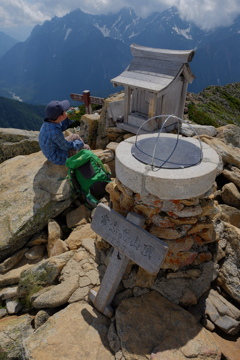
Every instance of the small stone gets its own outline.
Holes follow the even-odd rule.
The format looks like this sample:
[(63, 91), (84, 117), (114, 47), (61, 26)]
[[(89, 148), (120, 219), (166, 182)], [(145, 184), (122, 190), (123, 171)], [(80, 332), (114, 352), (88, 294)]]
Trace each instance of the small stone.
[(68, 213), (66, 217), (67, 226), (70, 228), (73, 228), (77, 226), (85, 224), (90, 222), (91, 211), (84, 205), (80, 205), (78, 208)]
[(7, 310), (5, 308), (1, 308), (0, 311), (0, 319), (7, 315)]
[(110, 348), (112, 349), (114, 353), (115, 353), (121, 350), (121, 346), (119, 338), (117, 334), (116, 328), (115, 327), (113, 323), (112, 323), (109, 328), (107, 337), (108, 339)]
[(4, 273), (8, 271), (13, 268), (16, 264), (18, 264), (23, 257), (28, 248), (25, 247), (23, 248), (7, 258), (7, 259), (0, 264), (0, 273)]
[(69, 249), (65, 241), (61, 240), (62, 239), (57, 239), (50, 251), (49, 253), (49, 257), (56, 256), (64, 253), (68, 251), (69, 251)]
[(195, 295), (190, 289), (186, 289), (185, 293), (184, 294), (181, 299), (180, 298), (179, 304), (183, 306), (189, 306), (197, 304), (197, 299)]
[(160, 210), (161, 209), (152, 206), (138, 205), (137, 204), (134, 208), (134, 211), (140, 214), (142, 214), (147, 217), (150, 218), (154, 217), (153, 216), (158, 214)]
[(41, 244), (47, 244), (48, 240), (48, 235), (46, 231), (41, 231), (34, 235), (31, 239), (27, 244), (28, 248), (29, 247)]
[(1, 290), (0, 291), (0, 299), (4, 300), (9, 299), (16, 297), (17, 297), (18, 292), (18, 288), (16, 285), (15, 287), (11, 287), (5, 288)]
[(208, 319), (204, 318), (201, 320), (202, 327), (203, 325), (207, 330), (212, 331), (216, 330), (215, 329), (215, 325)]
[(240, 194), (238, 189), (234, 183), (232, 182), (223, 186), (221, 196), (224, 203), (230, 206), (233, 206), (237, 208), (238, 209), (240, 209)]
[(9, 315), (17, 314), (21, 311), (22, 307), (19, 301), (17, 300), (7, 299), (6, 302), (6, 308)]
[(35, 329), (39, 328), (42, 325), (46, 322), (51, 315), (50, 311), (48, 310), (49, 311), (44, 310), (40, 310), (36, 315), (34, 321)]
[(63, 234), (63, 233), (58, 223), (54, 220), (50, 219), (48, 222), (48, 256), (51, 257), (51, 251), (54, 245), (57, 240), (62, 238)]
[(207, 261), (211, 261), (212, 259), (212, 254), (210, 252), (207, 251), (199, 253), (196, 259), (193, 264), (194, 265), (198, 265), (202, 263)]
[(175, 271), (180, 269), (181, 267), (192, 264), (198, 255), (197, 252), (191, 251), (187, 251), (185, 252), (181, 252), (173, 254), (174, 253), (168, 252), (163, 264), (162, 264), (161, 268), (164, 269), (171, 269)]
[(34, 260), (43, 258), (44, 253), (46, 249), (47, 248), (43, 245), (37, 245), (32, 247), (25, 253), (25, 257), (29, 260)]
[(68, 300), (68, 303), (72, 303), (80, 301), (86, 299), (86, 297), (87, 297), (90, 290), (90, 287), (86, 286), (84, 287), (78, 288), (71, 296)]
[(149, 231), (151, 234), (159, 238), (169, 240), (175, 240), (180, 238), (181, 236), (181, 232), (173, 228), (162, 228), (158, 226), (154, 225), (152, 225), (151, 227), (150, 225)]
[[(202, 214), (202, 207), (199, 205), (194, 206), (184, 207), (183, 210), (179, 211), (174, 211), (173, 213), (177, 216), (181, 218), (184, 217), (194, 217)], [(172, 215), (170, 214), (169, 214), (170, 216)]]

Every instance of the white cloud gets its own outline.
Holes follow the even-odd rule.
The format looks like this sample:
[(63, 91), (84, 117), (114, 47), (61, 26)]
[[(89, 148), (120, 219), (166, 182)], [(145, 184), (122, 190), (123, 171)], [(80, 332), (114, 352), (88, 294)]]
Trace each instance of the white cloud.
[(37, 2), (32, 3), (31, 0), (1, 0), (0, 9), (0, 26), (3, 27), (15, 26), (20, 24), (25, 25), (29, 25), (27, 24), (34, 25), (43, 22), (51, 18), (47, 13), (41, 10), (41, 4)]
[(229, 26), (240, 13), (240, 0), (174, 0), (166, 1), (170, 4), (178, 7), (181, 16), (186, 19), (194, 22), (195, 24), (204, 29), (210, 29), (221, 26)]
[(41, 24), (46, 20), (48, 20), (55, 16), (63, 16), (67, 13), (78, 8), (87, 13), (96, 14), (102, 14), (110, 12), (115, 12), (119, 10), (123, 7), (132, 7), (138, 15), (143, 17), (148, 15), (154, 11), (162, 11), (172, 6), (176, 6), (180, 13), (181, 17), (194, 22), (200, 27), (204, 29), (209, 29), (221, 26), (229, 26), (235, 18), (240, 12), (240, 0), (148, 0), (92, 0), (31, 0), (1, 0), (0, 7), (0, 30), (18, 26), (26, 27), (27, 26), (33, 28), (36, 24)]

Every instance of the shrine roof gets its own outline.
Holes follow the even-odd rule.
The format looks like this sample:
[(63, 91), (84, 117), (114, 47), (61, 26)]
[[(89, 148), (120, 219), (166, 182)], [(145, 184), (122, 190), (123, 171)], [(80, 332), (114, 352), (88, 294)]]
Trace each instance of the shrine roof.
[(194, 76), (191, 71), (188, 64), (192, 59), (194, 55), (194, 50), (171, 50), (150, 48), (132, 44), (130, 47), (133, 57), (133, 59), (125, 71), (124, 71), (118, 76), (112, 79), (111, 82), (116, 86), (128, 86), (134, 88), (140, 88), (155, 92), (159, 92), (164, 89), (183, 73), (188, 82), (192, 82)]

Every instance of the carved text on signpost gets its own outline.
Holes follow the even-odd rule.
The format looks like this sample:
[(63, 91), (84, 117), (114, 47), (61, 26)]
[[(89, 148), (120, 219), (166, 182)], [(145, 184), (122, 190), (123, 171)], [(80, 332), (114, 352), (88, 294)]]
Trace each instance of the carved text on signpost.
[(91, 225), (92, 229), (114, 247), (114, 250), (100, 287), (98, 293), (92, 290), (90, 291), (89, 296), (95, 307), (106, 315), (112, 317), (112, 311), (110, 305), (119, 284), (130, 259), (151, 274), (155, 274), (159, 271), (160, 267), (164, 260), (168, 250), (168, 246), (163, 241), (149, 233), (145, 230), (138, 226), (142, 220), (142, 216), (135, 213), (131, 213), (125, 218), (104, 204), (99, 204), (96, 209)]

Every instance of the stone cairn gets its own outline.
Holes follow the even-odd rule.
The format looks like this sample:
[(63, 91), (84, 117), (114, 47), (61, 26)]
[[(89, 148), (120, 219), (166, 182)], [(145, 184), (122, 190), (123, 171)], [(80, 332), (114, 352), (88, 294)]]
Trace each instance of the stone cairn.
[(118, 179), (114, 179), (114, 181), (106, 186), (109, 193), (113, 209), (124, 216), (129, 212), (133, 211), (144, 216), (146, 220), (145, 224), (145, 229), (155, 236), (163, 240), (169, 247), (167, 256), (161, 268), (176, 271), (183, 267), (191, 264), (195, 266), (207, 261), (211, 261), (213, 257), (212, 248), (217, 239), (213, 221), (213, 218), (217, 211), (213, 199), (213, 195), (209, 194), (194, 198), (181, 200), (161, 200), (156, 196), (149, 194), (148, 196), (135, 193), (130, 189), (122, 184)]

